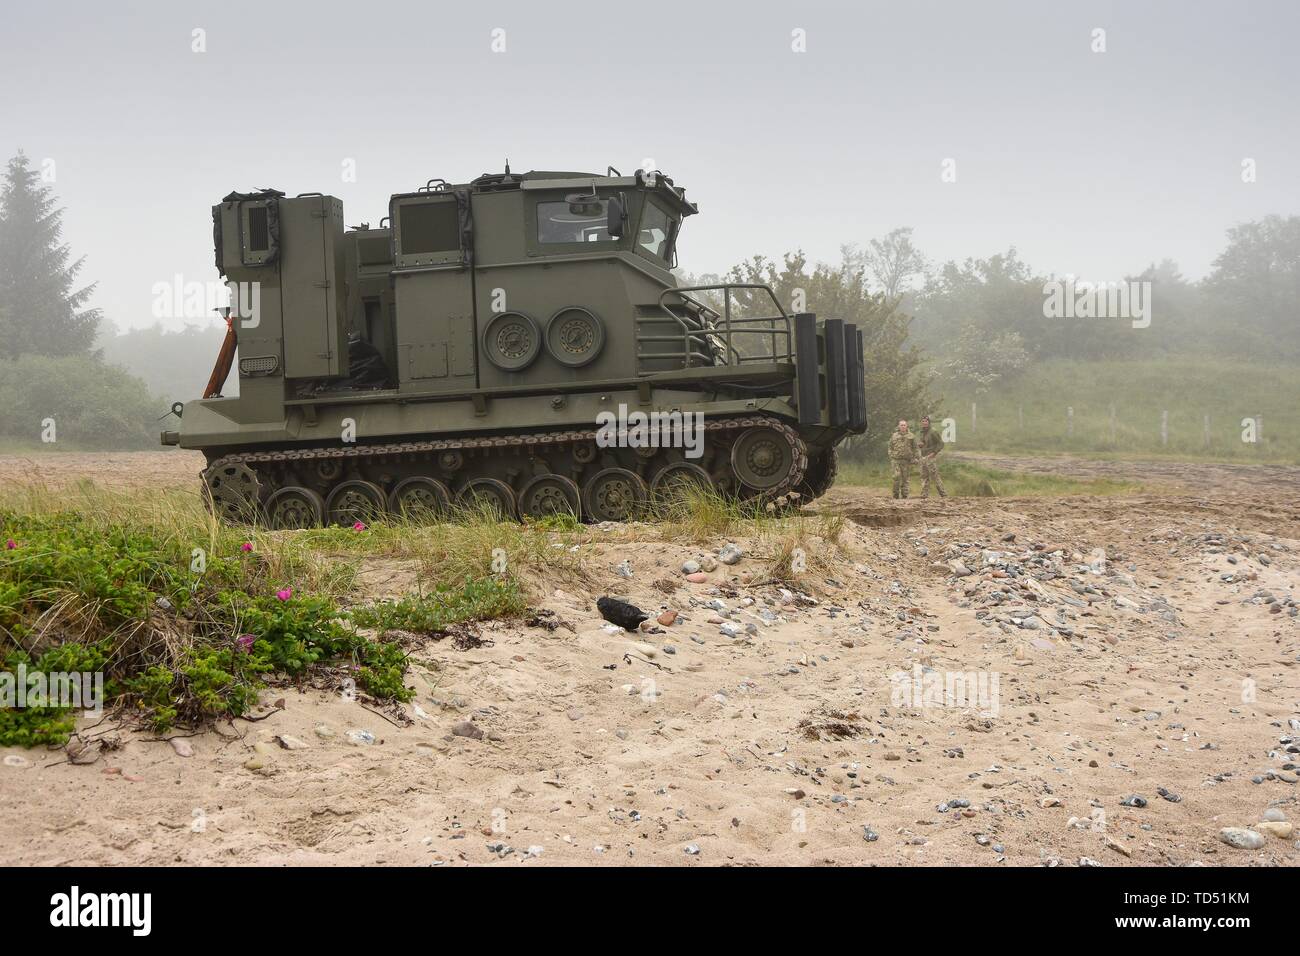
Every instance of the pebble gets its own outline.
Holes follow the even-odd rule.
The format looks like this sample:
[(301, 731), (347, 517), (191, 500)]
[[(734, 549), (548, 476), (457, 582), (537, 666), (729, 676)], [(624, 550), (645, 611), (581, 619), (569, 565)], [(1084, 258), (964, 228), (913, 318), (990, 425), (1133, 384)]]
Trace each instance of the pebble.
[(1235, 848), (1252, 850), (1262, 848), (1266, 841), (1262, 835), (1254, 830), (1240, 827), (1228, 827), (1220, 830), (1219, 839), (1224, 843)]
[(657, 622), (661, 625), (667, 627), (674, 624), (678, 616), (678, 612), (674, 610), (664, 610), (657, 618)]
[(1125, 844), (1108, 836), (1105, 839), (1105, 845), (1109, 848), (1127, 857), (1132, 857), (1132, 849)]
[(691, 583), (705, 583), (708, 579), (707, 574), (700, 572), (695, 572), (686, 575), (686, 580)]
[(682, 564), (681, 569), (682, 573), (686, 575), (690, 575), (698, 573), (701, 571), (701, 566), (699, 562), (693, 559), (689, 559)]
[(1281, 839), (1286, 839), (1290, 838), (1294, 829), (1294, 825), (1290, 822), (1278, 821), (1264, 821), (1257, 824), (1254, 829), (1271, 835)]
[(483, 736), (483, 730), (470, 721), (463, 720), (456, 723), (451, 729), (452, 735), (476, 739), (481, 739)]
[(876, 842), (879, 838), (879, 834), (869, 826), (863, 825), (863, 834), (865, 842)]
[(733, 543), (727, 543), (718, 553), (718, 558), (722, 563), (730, 566), (738, 563), (743, 556), (743, 550), (737, 545)]
[(1286, 816), (1280, 809), (1273, 807), (1266, 809), (1263, 815), (1263, 820), (1271, 822), (1286, 822)]
[(323, 724), (319, 724), (314, 729), (315, 734), (322, 739), (327, 739), (335, 736), (335, 731), (329, 725)]
[(296, 750), (309, 749), (309, 745), (304, 741), (298, 738), (288, 735), (278, 735), (275, 739), (282, 748), (289, 750)]
[(1137, 795), (1130, 795), (1120, 800), (1120, 805), (1129, 807), (1142, 808), (1147, 806), (1147, 801), (1144, 797)]

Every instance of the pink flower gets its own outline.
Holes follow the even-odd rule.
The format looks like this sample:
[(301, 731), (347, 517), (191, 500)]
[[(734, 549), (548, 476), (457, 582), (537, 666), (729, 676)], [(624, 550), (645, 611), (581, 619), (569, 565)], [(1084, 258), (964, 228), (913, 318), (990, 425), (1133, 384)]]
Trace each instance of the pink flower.
[(356, 521), (353, 526), (353, 530), (358, 532), (366, 530), (366, 525), (360, 521)]
[(236, 644), (240, 651), (244, 653), (249, 653), (256, 639), (254, 635), (250, 634), (242, 634), (236, 640)]
[(241, 546), (241, 551), (246, 553), (253, 551), (253, 543), (245, 541)]
[(6, 549), (11, 550), (16, 549), (17, 545), (13, 538), (9, 538), (6, 543)]
[(288, 601), (292, 596), (292, 588), (286, 588), (278, 591), (276, 593), (277, 598), (281, 601)]

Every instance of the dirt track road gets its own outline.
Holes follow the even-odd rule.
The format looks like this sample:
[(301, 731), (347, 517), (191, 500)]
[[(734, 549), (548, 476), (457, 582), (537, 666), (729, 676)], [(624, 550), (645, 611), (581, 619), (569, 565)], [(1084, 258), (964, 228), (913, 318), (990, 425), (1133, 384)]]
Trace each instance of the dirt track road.
[[(499, 621), (482, 627), (483, 645), (463, 650), (433, 639), (414, 653), (416, 697), (401, 728), (337, 693), (277, 691), (287, 706), (260, 723), (235, 722), (189, 739), (192, 757), (128, 729), (113, 730), (123, 745), (87, 767), (69, 765), (60, 753), (6, 749), (0, 771), (0, 862), (59, 864), (615, 864), (1150, 865), (1297, 865), (1300, 849), (1283, 823), (1254, 850), (1225, 846), (1220, 828), (1256, 826), (1268, 810), (1300, 822), (1297, 775), (1300, 716), (1300, 527), (1293, 469), (1240, 475), (1221, 466), (1176, 466), (1195, 494), (896, 502), (858, 489), (838, 487), (817, 506), (848, 517), (832, 567), (784, 589), (755, 575), (769, 543), (741, 540), (747, 557), (689, 585), (679, 567), (704, 549), (649, 539), (592, 545), (582, 586), (534, 580), (535, 602), (565, 623), (552, 630)], [(145, 456), (41, 456), (39, 461), (0, 459), (0, 482), (42, 476), (51, 486), (84, 477), (134, 487), (193, 483), (196, 457), (160, 452)], [(612, 592), (650, 611), (677, 610), (677, 622), (648, 634), (609, 633), (592, 604)], [(368, 575), (377, 596), (396, 591), (390, 568)], [(976, 682), (954, 698), (954, 676)], [(373, 743), (348, 743), (355, 731), (373, 734)], [(481, 736), (452, 733), (468, 722)], [(615, 571), (627, 559), (633, 578)]]

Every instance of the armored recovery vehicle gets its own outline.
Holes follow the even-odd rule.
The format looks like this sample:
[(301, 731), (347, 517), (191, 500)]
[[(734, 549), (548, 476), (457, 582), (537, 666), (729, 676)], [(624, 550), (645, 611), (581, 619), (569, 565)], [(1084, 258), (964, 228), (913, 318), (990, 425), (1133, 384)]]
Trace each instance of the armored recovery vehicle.
[[(699, 210), (673, 181), (660, 173), (510, 172), (508, 168), (457, 186), (435, 179), (413, 192), (395, 194), (380, 228), (345, 228), (341, 201), (323, 194), (233, 193), (212, 209), (216, 266), (234, 293), (227, 339), (203, 399), (174, 405), (181, 424), (162, 434), (162, 444), (202, 450), (208, 463), (201, 475), (210, 507), (224, 520), (294, 528), (487, 504), (506, 516), (529, 518), (567, 511), (589, 521), (626, 521), (692, 483), (765, 506), (782, 507), (820, 496), (834, 480), (836, 443), (866, 427), (862, 333), (851, 324), (788, 311), (767, 285), (682, 286), (672, 273), (680, 224)], [(702, 427), (702, 440), (692, 447), (662, 438), (675, 422)], [(658, 433), (627, 425), (639, 414), (669, 426)], [(233, 363), (237, 365), (239, 397), (220, 396)]]

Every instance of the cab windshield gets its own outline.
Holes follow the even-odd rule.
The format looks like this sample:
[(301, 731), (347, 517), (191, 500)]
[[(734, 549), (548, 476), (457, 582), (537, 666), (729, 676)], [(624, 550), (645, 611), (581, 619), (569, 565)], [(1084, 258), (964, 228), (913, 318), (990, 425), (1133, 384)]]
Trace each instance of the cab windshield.
[(676, 220), (655, 203), (647, 200), (642, 216), (637, 238), (637, 246), (654, 257), (667, 262), (671, 261)]
[(558, 201), (539, 202), (537, 208), (538, 241), (542, 243), (572, 243), (612, 241), (608, 228), (607, 211), (608, 201), (604, 199), (590, 199), (580, 202)]

